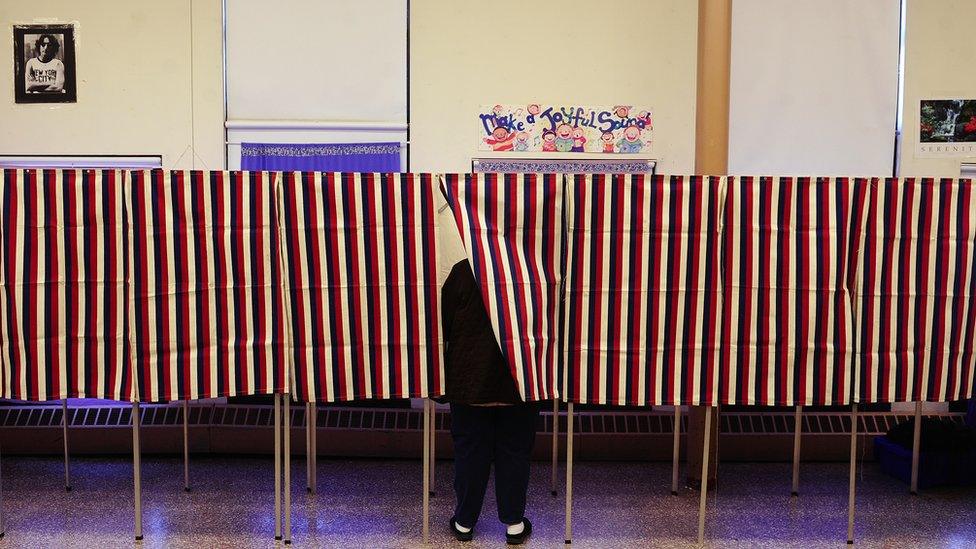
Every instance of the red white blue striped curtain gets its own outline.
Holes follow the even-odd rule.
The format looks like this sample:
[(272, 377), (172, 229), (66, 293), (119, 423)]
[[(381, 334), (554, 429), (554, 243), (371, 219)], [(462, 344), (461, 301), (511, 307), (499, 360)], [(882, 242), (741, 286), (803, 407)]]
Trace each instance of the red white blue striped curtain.
[(138, 383), (136, 397), (141, 401), (161, 401), (288, 392), (284, 352), (285, 320), (279, 257), (274, 175), (264, 172), (153, 171), (131, 172), (126, 198), (129, 268), (129, 334), (132, 366)]
[(0, 192), (0, 356), (4, 398), (38, 401), (80, 397), (128, 399), (132, 387), (124, 356), (124, 264), (122, 200), (124, 172), (109, 170), (7, 170), (3, 170)]
[(563, 239), (562, 176), (551, 174), (450, 174), (443, 177), (443, 185), (475, 277), (478, 282), (495, 334), (523, 400), (532, 401), (551, 399), (557, 396), (559, 351), (558, 343), (559, 311), (559, 287), (562, 277), (561, 259)]
[(729, 192), (724, 218), (723, 257), (726, 306), (723, 318), (722, 355), (722, 403), (770, 405), (826, 405), (850, 403), (854, 344), (853, 291), (856, 253), (860, 246), (866, 181), (843, 178), (739, 177), (729, 179)]
[[(288, 392), (293, 379), (298, 399), (321, 401), (431, 396), (444, 393), (441, 358), (439, 230), (460, 231), (499, 341), (525, 400), (557, 397), (579, 403), (817, 405), (918, 400), (943, 401), (972, 397), (976, 370), (976, 190), (970, 180), (643, 176), (467, 175), (349, 174), (78, 170), (4, 170), (0, 193), (0, 397), (31, 400), (89, 397), (150, 401)], [(436, 211), (444, 202), (436, 182), (442, 181), (457, 226), (439, 228)]]
[(444, 202), (430, 174), (372, 174), (285, 172), (280, 190), (285, 285), (290, 322), (288, 358), (294, 380), (294, 393), (299, 400), (323, 402), (436, 396), (444, 393), (436, 208)]
[(859, 339), (857, 399), (862, 402), (949, 401), (973, 397), (976, 362), (976, 223), (976, 189), (972, 180), (896, 179), (871, 179), (865, 242), (859, 279), (860, 293), (856, 310)]
[(566, 371), (565, 399), (572, 402), (626, 405), (713, 404), (718, 403), (718, 344), (722, 303), (719, 240), (726, 185), (725, 178), (633, 175), (568, 176), (566, 194), (567, 240), (564, 341)]

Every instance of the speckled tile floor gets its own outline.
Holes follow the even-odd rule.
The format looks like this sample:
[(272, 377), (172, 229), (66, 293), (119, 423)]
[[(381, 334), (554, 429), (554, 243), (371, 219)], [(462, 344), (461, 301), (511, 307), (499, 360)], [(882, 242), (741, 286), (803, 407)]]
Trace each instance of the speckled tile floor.
[[(61, 461), (56, 458), (5, 457), (3, 461), (3, 504), (7, 535), (0, 544), (7, 547), (273, 547), (273, 493), (270, 458), (192, 457), (193, 491), (183, 493), (181, 459), (147, 458), (143, 460), (144, 542), (132, 541), (131, 461), (120, 458), (76, 458), (72, 460), (73, 492), (64, 493)], [(789, 464), (721, 464), (721, 487), (709, 501), (707, 536), (709, 547), (846, 547), (847, 468), (844, 464), (804, 464), (799, 499), (789, 499)], [(319, 460), (319, 494), (305, 494), (305, 462), (300, 458), (293, 462), (293, 538), (295, 547), (420, 547), (420, 480), (418, 462), (367, 460)], [(574, 548), (693, 547), (697, 528), (697, 493), (684, 488), (676, 498), (669, 495), (670, 465), (663, 463), (581, 463), (575, 465)], [(976, 547), (976, 489), (942, 489), (911, 497), (904, 485), (883, 475), (872, 462), (859, 467), (857, 547)], [(496, 521), (493, 492), (488, 494), (474, 543), (454, 543), (445, 528), (453, 506), (451, 462), (441, 461), (437, 473), (438, 494), (432, 501), (432, 547), (484, 548), (504, 546), (503, 527)], [(528, 547), (563, 547), (564, 503), (562, 487), (558, 498), (549, 496), (549, 467), (539, 462), (533, 467), (529, 514), (537, 529)]]

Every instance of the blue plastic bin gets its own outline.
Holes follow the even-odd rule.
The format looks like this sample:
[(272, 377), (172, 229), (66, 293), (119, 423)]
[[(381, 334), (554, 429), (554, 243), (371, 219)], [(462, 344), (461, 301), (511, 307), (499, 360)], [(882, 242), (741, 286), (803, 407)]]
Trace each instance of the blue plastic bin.
[[(967, 454), (955, 454), (947, 452), (920, 452), (918, 478), (918, 488), (921, 489), (958, 483), (957, 474), (962, 468), (960, 462), (965, 460)], [(909, 484), (911, 479), (912, 451), (888, 440), (885, 436), (879, 436), (874, 439), (875, 456), (884, 472)], [(974, 468), (973, 463), (967, 467)]]
[(966, 486), (971, 486), (976, 485), (976, 448), (973, 448), (958, 461), (956, 469), (956, 475), (958, 484)]

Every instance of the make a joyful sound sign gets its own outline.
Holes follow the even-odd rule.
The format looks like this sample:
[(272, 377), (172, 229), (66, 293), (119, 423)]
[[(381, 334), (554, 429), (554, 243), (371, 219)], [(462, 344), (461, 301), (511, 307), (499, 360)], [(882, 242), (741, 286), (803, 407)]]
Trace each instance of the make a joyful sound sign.
[(649, 151), (652, 139), (653, 120), (651, 108), (630, 106), (598, 107), (528, 104), (483, 106), (479, 114), (481, 130), (480, 150), (501, 152), (614, 153), (635, 154)]

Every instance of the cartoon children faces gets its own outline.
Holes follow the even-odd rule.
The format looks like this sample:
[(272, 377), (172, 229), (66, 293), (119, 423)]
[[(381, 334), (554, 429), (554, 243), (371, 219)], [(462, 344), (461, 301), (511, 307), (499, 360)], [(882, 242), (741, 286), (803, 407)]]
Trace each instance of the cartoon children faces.
[(493, 151), (512, 151), (514, 148), (515, 133), (502, 126), (494, 128), (490, 137), (484, 138), (484, 142), (491, 146)]
[(572, 152), (584, 152), (584, 146), (587, 140), (584, 135), (582, 128), (576, 127), (573, 131), (573, 143)]
[(556, 152), (556, 133), (552, 130), (547, 128), (543, 130), (542, 137), (542, 152)]
[(555, 144), (557, 152), (571, 152), (574, 146), (573, 127), (566, 123), (561, 123), (556, 128), (556, 137)]
[(643, 143), (640, 139), (641, 133), (641, 129), (636, 125), (631, 125), (624, 129), (622, 138), (617, 143), (618, 151), (622, 153), (639, 153), (643, 146)]

